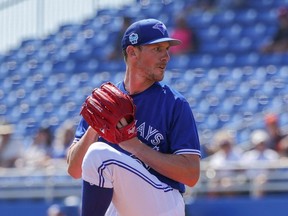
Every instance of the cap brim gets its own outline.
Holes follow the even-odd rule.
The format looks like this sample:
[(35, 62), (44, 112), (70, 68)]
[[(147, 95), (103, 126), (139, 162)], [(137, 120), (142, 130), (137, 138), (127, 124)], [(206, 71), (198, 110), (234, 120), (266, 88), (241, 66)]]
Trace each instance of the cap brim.
[(155, 40), (142, 44), (145, 45), (158, 43), (165, 42), (169, 42), (170, 46), (174, 46), (179, 45), (183, 42), (181, 41), (176, 39), (170, 38), (163, 38)]

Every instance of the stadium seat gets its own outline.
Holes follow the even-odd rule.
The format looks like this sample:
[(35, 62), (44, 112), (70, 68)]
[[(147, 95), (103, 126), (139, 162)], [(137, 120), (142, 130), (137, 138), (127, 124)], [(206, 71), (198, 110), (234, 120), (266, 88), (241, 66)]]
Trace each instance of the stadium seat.
[(210, 67), (210, 65), (213, 59), (213, 56), (209, 54), (205, 54), (201, 55), (202, 54), (198, 55), (196, 54), (191, 56), (190, 61), (188, 67), (189, 68), (195, 69), (196, 68), (205, 68)]
[[(280, 115), (279, 118), (279, 126), (282, 127), (283, 127), (288, 125), (288, 113), (287, 112), (284, 112), (279, 114)], [(287, 106), (287, 102), (286, 100), (286, 104)], [(287, 99), (288, 101), (288, 98), (286, 98)]]
[(231, 53), (226, 53), (228, 54), (218, 55), (213, 57), (212, 59), (211, 66), (215, 68), (220, 67), (229, 67), (234, 65), (237, 60), (237, 59), (236, 55)]
[(227, 25), (232, 25), (236, 20), (236, 12), (232, 10), (226, 10), (215, 14), (213, 17), (211, 22), (214, 24), (218, 25), (220, 27), (229, 26)]
[[(38, 51), (42, 46), (42, 40), (38, 39), (29, 39), (22, 41), (20, 45), (19, 50), (16, 54), (15, 56), (17, 56), (17, 59), (21, 59), (28, 58), (32, 55), (37, 53)], [(22, 58), (21, 56), (22, 54)]]
[(261, 55), (258, 61), (258, 64), (261, 65), (265, 66), (270, 65), (281, 65), (281, 62), (282, 54), (278, 54), (274, 53), (276, 54), (265, 54)]
[(258, 13), (256, 9), (252, 8), (248, 9), (242, 10), (238, 10), (235, 17), (235, 21), (239, 24), (245, 28), (246, 26), (253, 25), (258, 18)]
[(187, 68), (189, 64), (190, 58), (193, 58), (193, 55), (190, 56), (186, 55), (176, 55), (178, 56), (174, 55), (174, 56), (172, 55), (168, 64), (168, 69), (185, 69)]
[[(279, 77), (280, 77), (285, 80), (287, 80), (288, 78), (288, 65), (284, 64), (282, 65), (284, 66), (280, 66), (279, 69), (279, 75), (278, 73)], [(284, 56), (288, 58), (288, 55), (286, 55)]]
[(141, 10), (141, 14), (142, 12), (143, 16), (147, 17), (156, 18), (160, 13), (161, 15), (163, 5), (162, 2), (156, 1), (151, 1), (146, 5), (142, 5)]
[(227, 51), (228, 49), (230, 53), (231, 52), (237, 55), (240, 54), (246, 54), (251, 52), (252, 50), (252, 45), (253, 41), (248, 37), (240, 37), (242, 38), (237, 38), (233, 40), (230, 40), (230, 43), (228, 44)]
[(66, 73), (70, 73), (74, 71), (76, 66), (75, 64), (77, 63), (71, 59), (67, 60), (65, 60), (56, 62), (54, 63), (51, 69), (53, 72), (54, 73), (60, 73), (64, 72)]
[(201, 40), (200, 49), (200, 55), (201, 53), (206, 54), (211, 54), (215, 55), (220, 54), (222, 55), (229, 51), (228, 46), (229, 41), (225, 38), (224, 37), (216, 40), (202, 41)]
[(256, 52), (251, 52), (249, 53), (244, 53), (237, 55), (237, 57), (235, 61), (235, 65), (233, 66), (240, 67), (255, 66), (259, 65), (259, 61), (260, 55)]
[[(202, 14), (200, 13), (191, 13), (189, 14), (188, 14), (187, 18), (187, 22), (189, 25), (190, 26), (198, 30), (201, 29), (206, 29), (209, 25), (210, 20), (208, 19), (203, 19)], [(210, 17), (211, 19), (213, 18), (211, 17)]]
[(274, 1), (272, 0), (249, 0), (251, 1), (247, 2), (247, 6), (252, 7), (250, 8), (254, 8), (259, 11), (260, 9), (260, 11), (265, 10), (269, 8), (273, 8), (271, 7), (275, 6)]
[(81, 25), (72, 23), (68, 23), (70, 24), (64, 24), (59, 27), (57, 31), (57, 34), (62, 38), (64, 43), (70, 39), (71, 39), (77, 36), (78, 31), (79, 32)]

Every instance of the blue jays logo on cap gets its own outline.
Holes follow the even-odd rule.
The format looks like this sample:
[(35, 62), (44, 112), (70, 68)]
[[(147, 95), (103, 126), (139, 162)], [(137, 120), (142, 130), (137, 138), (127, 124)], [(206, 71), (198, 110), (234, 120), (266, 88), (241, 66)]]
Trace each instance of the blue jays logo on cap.
[(129, 35), (129, 40), (131, 43), (133, 45), (138, 43), (138, 38), (139, 38), (137, 33), (133, 33)]
[(173, 46), (181, 44), (181, 41), (173, 38), (170, 38), (168, 34), (166, 26), (160, 21), (156, 19), (145, 19), (133, 23), (133, 24), (129, 26), (123, 36), (122, 41), (122, 49), (124, 50), (130, 45), (136, 46), (152, 44), (164, 42), (169, 42), (170, 46)]
[(166, 27), (163, 23), (160, 22), (156, 24), (151, 28), (156, 29), (158, 29), (164, 36), (165, 32), (166, 30), (167, 32)]

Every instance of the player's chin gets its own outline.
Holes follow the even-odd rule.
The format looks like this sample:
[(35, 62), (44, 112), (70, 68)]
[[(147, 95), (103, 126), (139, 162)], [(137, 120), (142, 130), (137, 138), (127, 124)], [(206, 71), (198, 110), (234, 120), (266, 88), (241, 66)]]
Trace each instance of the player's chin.
[(164, 72), (160, 73), (158, 73), (158, 74), (154, 76), (154, 80), (157, 81), (162, 81), (164, 78)]
[(159, 75), (165, 76), (164, 75), (166, 68), (166, 67), (161, 68), (163, 67), (159, 68)]

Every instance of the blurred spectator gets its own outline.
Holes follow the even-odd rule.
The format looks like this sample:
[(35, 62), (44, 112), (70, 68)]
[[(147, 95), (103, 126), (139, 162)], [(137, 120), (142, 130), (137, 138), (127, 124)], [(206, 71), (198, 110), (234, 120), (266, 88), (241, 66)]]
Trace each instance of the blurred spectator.
[(72, 196), (74, 195), (66, 197), (63, 201), (63, 203), (59, 203), (51, 204), (47, 210), (47, 216), (79, 216), (80, 214), (80, 206), (81, 202), (79, 197), (77, 196)]
[(129, 17), (125, 17), (127, 16), (123, 17), (123, 21), (122, 26), (120, 30), (117, 35), (116, 40), (115, 40), (112, 52), (109, 55), (108, 53), (107, 59), (110, 60), (115, 60), (122, 59), (123, 57), (121, 43), (122, 37), (124, 34), (124, 33), (128, 27), (132, 23), (132, 19)]
[(272, 149), (267, 147), (269, 136), (265, 130), (259, 129), (251, 132), (251, 139), (252, 149), (248, 151), (243, 154), (242, 161), (243, 165), (247, 168), (247, 176), (249, 181), (251, 181), (253, 190), (252, 189), (251, 195), (254, 197), (260, 197), (264, 195), (264, 188), (267, 181), (267, 178), (269, 174), (269, 164), (272, 162), (278, 161), (279, 157), (278, 153)]
[(7, 122), (3, 122), (0, 126), (0, 167), (9, 168), (11, 168), (16, 166), (15, 164), (16, 160), (20, 158), (21, 157), (21, 153), (23, 150), (24, 145), (21, 143), (19, 139), (17, 139), (14, 133), (14, 125), (10, 124)]
[(211, 148), (211, 143), (208, 142), (210, 141), (202, 140), (200, 141), (201, 143), (200, 147), (201, 151), (201, 158), (204, 159), (207, 157), (208, 157), (215, 153), (214, 150), (215, 152), (215, 148)]
[(257, 163), (257, 161), (274, 161), (279, 159), (279, 154), (275, 151), (274, 150), (269, 148), (268, 145), (269, 136), (265, 130), (258, 129), (258, 130), (253, 131), (251, 134), (251, 139), (252, 149), (244, 153), (242, 159), (243, 162), (253, 165), (253, 163)]
[(53, 134), (50, 128), (48, 127), (43, 127), (38, 130), (33, 139), (32, 143), (28, 145), (22, 155), (21, 159), (18, 160), (17, 163), (18, 166), (42, 167), (47, 167), (45, 166), (49, 165), (52, 154), (52, 150)]
[(74, 139), (75, 130), (76, 128), (75, 123), (72, 119), (68, 119), (61, 125), (59, 127), (56, 131), (55, 135), (55, 139), (53, 145), (53, 158), (64, 158), (66, 161), (66, 152), (69, 146), (70, 146)]
[(279, 153), (282, 158), (283, 157), (287, 158), (288, 156), (288, 135), (286, 135), (286, 136), (282, 138), (279, 142), (279, 150), (280, 148)]
[(211, 183), (210, 187), (216, 188), (216, 190), (220, 189), (224, 191), (222, 193), (214, 194), (212, 195), (233, 195), (231, 188), (236, 186), (238, 182), (235, 181), (237, 175), (242, 175), (242, 170), (237, 169), (242, 156), (242, 150), (236, 146), (235, 139), (232, 133), (227, 130), (222, 130), (217, 132), (213, 138), (214, 144), (219, 148), (214, 154), (209, 157), (209, 167), (210, 167), (216, 170), (216, 174), (214, 179)]
[(56, 204), (54, 204), (50, 206), (47, 210), (47, 216), (66, 216), (66, 215), (62, 209), (60, 205)]
[(287, 52), (288, 50), (288, 7), (282, 7), (278, 9), (278, 24), (277, 29), (272, 39), (268, 43), (261, 47), (261, 51), (264, 53), (278, 53)]
[(171, 32), (171, 37), (178, 39), (182, 41), (182, 45), (174, 46), (170, 48), (170, 54), (175, 55), (187, 54), (197, 52), (198, 48), (198, 43), (197, 39), (196, 34), (188, 24), (186, 18), (183, 16), (177, 16), (175, 20), (175, 26), (173, 30)]
[(287, 137), (288, 135), (283, 132), (280, 127), (279, 124), (278, 116), (275, 114), (267, 114), (265, 117), (265, 125), (269, 135), (268, 146), (268, 147), (273, 149), (279, 153), (281, 155), (279, 156), (288, 157), (288, 149), (287, 145), (285, 141), (285, 137)]
[(211, 166), (218, 168), (221, 167), (227, 167), (227, 165), (234, 164), (232, 165), (238, 164), (242, 155), (242, 150), (240, 149), (236, 146), (234, 136), (228, 131), (224, 130), (216, 133), (213, 139), (214, 144), (218, 147), (216, 152), (209, 159)]

